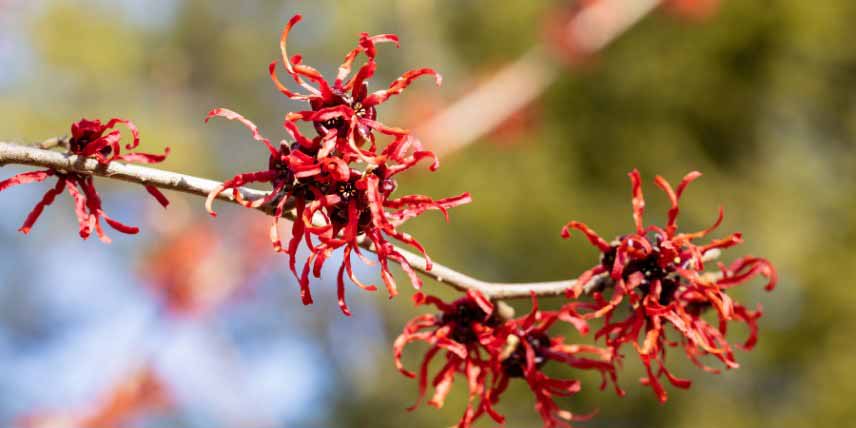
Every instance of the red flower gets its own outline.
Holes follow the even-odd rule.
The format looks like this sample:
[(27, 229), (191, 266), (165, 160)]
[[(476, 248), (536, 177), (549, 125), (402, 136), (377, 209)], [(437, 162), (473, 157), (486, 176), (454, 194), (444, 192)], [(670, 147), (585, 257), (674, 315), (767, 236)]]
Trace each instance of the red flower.
[[(677, 233), (678, 201), (686, 186), (702, 174), (695, 172), (687, 173), (675, 191), (663, 177), (656, 177), (655, 182), (666, 194), (671, 203), (665, 228), (643, 224), (644, 200), (638, 170), (631, 171), (633, 216), (637, 230), (608, 243), (584, 224), (572, 220), (562, 231), (564, 238), (570, 237), (570, 229), (578, 229), (602, 252), (601, 263), (580, 275), (577, 287), (570, 292), (576, 297), (582, 293), (582, 285), (596, 275), (609, 275), (614, 282), (612, 296), (607, 300), (599, 293), (595, 293), (596, 310), (585, 318), (604, 318), (605, 324), (596, 334), (596, 338), (603, 338), (616, 355), (624, 344), (629, 343), (635, 348), (647, 370), (649, 376), (641, 382), (651, 386), (662, 403), (668, 397), (658, 379), (664, 374), (672, 385), (682, 388), (690, 387), (690, 381), (676, 378), (664, 366), (666, 346), (677, 346), (666, 338), (666, 326), (671, 325), (680, 335), (680, 342), (689, 358), (707, 371), (718, 372), (699, 363), (698, 356), (712, 355), (724, 363), (727, 368), (736, 368), (732, 347), (725, 338), (729, 321), (743, 322), (750, 328), (750, 337), (740, 348), (751, 349), (757, 338), (757, 320), (761, 315), (760, 307), (754, 312), (729, 298), (727, 290), (758, 275), (768, 278), (766, 290), (772, 290), (776, 282), (776, 272), (766, 259), (744, 256), (728, 266), (719, 263), (719, 274), (705, 274), (703, 257), (712, 251), (731, 247), (743, 241), (739, 233), (701, 245), (694, 243), (718, 227), (724, 215), (721, 208), (716, 223), (708, 229), (692, 233)], [(716, 309), (719, 326), (712, 326), (701, 317), (708, 308)], [(625, 302), (631, 312), (624, 320), (614, 321), (615, 310)], [(652, 366), (652, 361), (657, 363), (656, 371)]]
[[(448, 304), (435, 297), (418, 295), (417, 304), (432, 304), (442, 312), (438, 315), (428, 314), (418, 316), (406, 324), (402, 333), (394, 342), (394, 360), (399, 371), (407, 377), (414, 378), (416, 374), (405, 369), (401, 361), (402, 352), (409, 343), (422, 340), (431, 346), (424, 358), (418, 374), (419, 398), (408, 410), (414, 410), (425, 395), (428, 382), (428, 366), (438, 353), (445, 352), (445, 363), (433, 380), (434, 394), (428, 404), (441, 409), (457, 373), (466, 377), (469, 390), (469, 398), (466, 410), (458, 424), (460, 428), (470, 427), (478, 417), (487, 412), (500, 424), (505, 419), (493, 409), (488, 387), (490, 380), (496, 377), (499, 370), (499, 356), (505, 344), (505, 336), (500, 333), (501, 321), (494, 310), (494, 305), (480, 293), (471, 291), (465, 296)], [(474, 406), (476, 399), (480, 402)]]
[[(139, 228), (126, 225), (111, 218), (103, 211), (100, 198), (94, 186), (93, 176), (50, 169), (22, 173), (0, 182), (0, 191), (21, 184), (41, 182), (52, 176), (56, 176), (58, 180), (55, 186), (46, 192), (42, 199), (32, 210), (19, 230), (27, 235), (44, 210), (49, 205), (66, 189), (75, 202), (75, 210), (79, 223), (79, 234), (86, 240), (94, 229), (100, 240), (106, 243), (112, 241), (104, 234), (100, 221), (102, 217), (109, 226), (122, 233), (131, 234), (138, 234)], [(134, 141), (124, 147), (130, 151), (139, 145), (139, 133), (134, 124), (128, 120), (113, 118), (105, 125), (98, 120), (93, 121), (82, 119), (71, 126), (72, 137), (65, 141), (69, 154), (96, 158), (98, 162), (106, 165), (115, 160), (130, 162), (155, 163), (163, 161), (169, 153), (168, 147), (162, 155), (139, 153), (121, 153), (120, 131), (114, 127), (120, 123), (125, 124), (131, 132)], [(154, 186), (145, 185), (145, 189), (165, 208), (169, 203), (165, 196)]]
[[(442, 83), (442, 77), (432, 69), (423, 68), (406, 72), (386, 89), (369, 93), (367, 81), (374, 75), (376, 68), (376, 43), (391, 42), (398, 46), (398, 37), (393, 34), (383, 34), (372, 36), (362, 32), (357, 46), (347, 54), (332, 85), (313, 67), (303, 64), (301, 55), (289, 56), (286, 49), (288, 35), (292, 27), (301, 20), (301, 15), (295, 15), (289, 21), (282, 33), (280, 44), (283, 65), (289, 75), (309, 93), (301, 94), (289, 90), (276, 76), (276, 61), (271, 63), (269, 69), (271, 78), (279, 90), (291, 99), (308, 101), (312, 110), (290, 113), (286, 117), (287, 121), (300, 120), (312, 122), (319, 135), (324, 138), (324, 151), (331, 151), (330, 146), (336, 145), (341, 157), (348, 163), (357, 158), (369, 163), (382, 163), (383, 159), (376, 159), (374, 130), (397, 137), (404, 137), (409, 131), (384, 125), (376, 121), (377, 115), (376, 107), (392, 96), (400, 93), (418, 78), (424, 75), (433, 75), (438, 86)], [(364, 54), (368, 61), (349, 79), (353, 63), (360, 54)], [(368, 149), (362, 148), (367, 141), (371, 143)]]
[(590, 307), (589, 303), (575, 302), (565, 305), (560, 311), (540, 311), (533, 292), (533, 310), (526, 316), (510, 321), (507, 325), (511, 332), (508, 337), (508, 345), (502, 363), (502, 372), (491, 391), (492, 399), (497, 400), (507, 386), (511, 378), (524, 378), (535, 396), (536, 402), (535, 408), (544, 422), (544, 427), (570, 427), (569, 421), (586, 419), (589, 417), (574, 415), (569, 411), (561, 409), (555, 402), (553, 396), (566, 397), (576, 394), (582, 388), (579, 380), (551, 378), (542, 372), (542, 368), (551, 360), (578, 369), (599, 371), (603, 378), (601, 389), (605, 389), (610, 380), (613, 384), (617, 394), (622, 397), (625, 392), (618, 387), (615, 364), (617, 360), (613, 356), (611, 350), (588, 345), (566, 344), (561, 336), (550, 336), (547, 332), (558, 320), (572, 324), (582, 334), (587, 333), (588, 327), (576, 309)]
[[(338, 273), (338, 288), (339, 304), (344, 314), (350, 314), (344, 299), (344, 276), (346, 272), (351, 280), (362, 289), (375, 290), (375, 285), (365, 285), (354, 276), (350, 259), (352, 251), (369, 263), (360, 253), (359, 245), (363, 236), (372, 242), (381, 268), (381, 275), (391, 297), (397, 295), (396, 284), (389, 271), (388, 261), (392, 260), (401, 264), (418, 290), (422, 282), (404, 258), (386, 238), (392, 237), (414, 247), (428, 259), (428, 269), (432, 265), (423, 247), (411, 236), (396, 229), (402, 223), (428, 210), (438, 210), (447, 216), (447, 209), (470, 202), (469, 194), (437, 200), (421, 195), (410, 195), (395, 199), (389, 198), (397, 186), (394, 176), (410, 168), (423, 159), (432, 159), (431, 171), (438, 167), (433, 153), (423, 150), (419, 141), (407, 135), (399, 136), (378, 155), (372, 150), (368, 152), (381, 161), (363, 171), (352, 168), (335, 147), (325, 147), (325, 139), (320, 136), (310, 140), (301, 134), (293, 122), (287, 121), (283, 124), (294, 141), (290, 147), (283, 142), (278, 149), (273, 147), (268, 139), (261, 136), (256, 126), (238, 114), (227, 109), (214, 109), (207, 117), (219, 116), (240, 121), (251, 130), (255, 139), (264, 143), (270, 151), (268, 170), (237, 175), (209, 195), (207, 206), (212, 215), (211, 204), (218, 193), (230, 188), (240, 201), (239, 186), (251, 182), (271, 182), (274, 188), (269, 197), (253, 202), (242, 201), (245, 205), (254, 207), (276, 201), (271, 237), (275, 249), (289, 254), (291, 270), (300, 282), (302, 302), (312, 304), (309, 282), (310, 273), (318, 278), (325, 262), (336, 249), (344, 248), (344, 258)], [(281, 244), (277, 224), (288, 201), (293, 201), (298, 220), (293, 221), (291, 239), (286, 247)], [(311, 252), (299, 275), (296, 268), (297, 249), (303, 241)]]
[(23, 416), (17, 421), (20, 426), (31, 428), (43, 428), (61, 426), (71, 426), (89, 428), (110, 428), (118, 426), (125, 426), (147, 414), (165, 410), (171, 407), (174, 401), (161, 377), (150, 366), (146, 365), (129, 373), (101, 396), (84, 406), (59, 411), (37, 412)]
[[(558, 321), (568, 322), (584, 334), (588, 328), (585, 321), (576, 312), (577, 306), (592, 306), (584, 303), (567, 306), (560, 311), (539, 311), (533, 295), (533, 311), (525, 317), (503, 322), (499, 320), (492, 305), (480, 294), (468, 291), (468, 295), (449, 304), (429, 296), (423, 301), (437, 306), (441, 311), (440, 315), (426, 314), (411, 320), (394, 344), (394, 356), (397, 368), (408, 377), (417, 376), (403, 368), (400, 359), (404, 347), (414, 341), (423, 341), (432, 345), (423, 360), (419, 373), (419, 399), (424, 396), (427, 383), (429, 365), (438, 352), (445, 351), (446, 362), (434, 378), (435, 393), (429, 404), (440, 408), (457, 373), (463, 374), (467, 380), (469, 391), (469, 401), (465, 412), (458, 424), (460, 428), (470, 427), (480, 417), (487, 414), (498, 423), (504, 423), (504, 418), (494, 408), (512, 378), (524, 378), (536, 397), (536, 408), (544, 422), (544, 427), (569, 427), (568, 421), (581, 418), (559, 408), (552, 397), (573, 395), (580, 390), (580, 381), (550, 378), (540, 370), (551, 360), (579, 369), (596, 369), (604, 375), (603, 389), (607, 384), (607, 377), (615, 382), (617, 373), (609, 350), (592, 346), (565, 344), (563, 337), (552, 337), (546, 332)], [(625, 393), (616, 385), (616, 390), (621, 396)]]

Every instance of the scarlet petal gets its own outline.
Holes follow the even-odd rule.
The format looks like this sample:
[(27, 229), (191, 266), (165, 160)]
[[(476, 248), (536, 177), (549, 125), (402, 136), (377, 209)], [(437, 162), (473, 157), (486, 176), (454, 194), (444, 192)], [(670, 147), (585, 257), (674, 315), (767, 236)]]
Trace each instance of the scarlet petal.
[(366, 87), (365, 81), (372, 77), (375, 73), (377, 65), (371, 57), (369, 61), (360, 68), (357, 73), (344, 87), (353, 89), (355, 99), (365, 99)]
[(576, 229), (582, 232), (594, 246), (598, 247), (601, 251), (605, 252), (610, 249), (610, 245), (593, 230), (583, 223), (575, 221), (571, 221), (563, 227), (561, 233), (562, 237), (566, 239), (570, 237), (570, 229)]
[[(300, 66), (301, 58), (298, 54), (290, 59), (287, 50), (287, 41), (288, 35), (293, 27), (297, 23), (302, 19), (302, 15), (296, 14), (289, 21), (284, 28), (280, 40), (280, 47), (283, 63), (288, 73), (293, 77), (296, 82), (315, 95), (319, 95), (319, 91), (315, 88), (303, 81), (300, 76), (307, 73), (311, 74), (311, 71), (305, 69), (305, 66)], [(281, 84), (276, 85), (288, 96), (295, 99), (305, 99), (310, 96), (299, 96), (289, 95)], [(271, 66), (271, 76), (275, 78), (273, 63)], [(325, 95), (329, 96), (329, 87)]]
[(252, 122), (241, 115), (231, 110), (223, 108), (217, 108), (210, 111), (205, 118), (205, 124), (213, 117), (222, 117), (231, 120), (237, 120), (247, 128), (251, 133), (254, 140), (264, 143), (273, 156), (277, 156), (279, 152), (270, 142), (270, 140), (262, 136), (257, 126)]
[(75, 213), (77, 217), (79, 225), (79, 234), (84, 239), (88, 239), (91, 233), (91, 227), (92, 223), (90, 214), (87, 211), (87, 201), (85, 196), (78, 190), (76, 181), (69, 180), (65, 182), (68, 191), (75, 203)]
[(133, 226), (129, 226), (122, 223), (113, 219), (106, 215), (107, 214), (102, 213), (104, 220), (114, 229), (122, 233), (129, 234), (136, 234), (139, 232), (139, 228)]
[(290, 136), (304, 148), (310, 148), (313, 146), (313, 142), (304, 136), (299, 130), (294, 122), (286, 119), (283, 124)]
[(297, 100), (307, 100), (312, 97), (309, 95), (304, 95), (293, 92), (286, 87), (279, 79), (276, 73), (277, 61), (275, 60), (269, 64), (269, 73), (270, 77), (274, 84), (281, 93), (292, 99)]
[(35, 183), (43, 181), (55, 173), (51, 170), (44, 170), (40, 171), (32, 171), (18, 174), (6, 180), (0, 181), (0, 192), (12, 187), (22, 184)]
[(344, 182), (350, 178), (351, 171), (347, 163), (338, 158), (330, 157), (322, 160), (322, 170), (330, 174), (333, 179), (337, 181)]
[(655, 375), (654, 375), (650, 366), (650, 361), (644, 360), (646, 371), (649, 377), (641, 379), (641, 384), (649, 386), (652, 388), (661, 404), (666, 403), (668, 396), (664, 388)]
[(636, 168), (627, 175), (630, 177), (632, 186), (632, 196), (633, 216), (637, 231), (638, 234), (643, 235), (644, 233), (643, 218), (645, 203), (641, 187), (641, 177), (638, 170)]
[(387, 126), (379, 122), (367, 118), (363, 118), (359, 121), (373, 129), (375, 129), (386, 135), (401, 136), (408, 135), (409, 131), (405, 129)]
[(60, 178), (54, 187), (46, 192), (42, 198), (28, 215), (19, 231), (25, 234), (28, 234), (42, 213), (44, 208), (52, 204), (57, 196), (62, 193), (64, 187), (66, 182), (64, 178)]
[(115, 159), (127, 162), (134, 162), (147, 164), (158, 163), (164, 161), (170, 152), (170, 148), (166, 147), (162, 155), (142, 153), (128, 153), (119, 156)]
[(683, 177), (676, 190), (677, 198), (680, 198), (683, 192), (688, 185), (693, 181), (702, 176), (702, 173), (698, 171), (691, 171)]
[(725, 238), (714, 240), (709, 244), (705, 245), (701, 247), (701, 252), (704, 253), (716, 248), (723, 249), (731, 247), (736, 245), (742, 243), (742, 233), (735, 233)]
[(145, 186), (146, 191), (150, 194), (165, 208), (169, 206), (169, 201), (156, 187), (149, 185)]
[(100, 152), (105, 148), (110, 147), (112, 156), (116, 156), (119, 149), (119, 143), (121, 136), (120, 132), (117, 129), (108, 134), (97, 139), (87, 144), (79, 154), (83, 156), (91, 156), (95, 155), (99, 162), (104, 163), (108, 163), (111, 159), (107, 159)]
[(374, 92), (365, 99), (363, 103), (366, 106), (372, 106), (383, 103), (389, 98), (394, 95), (400, 94), (404, 90), (415, 80), (420, 77), (426, 75), (433, 75), (437, 86), (442, 85), (442, 76), (435, 71), (429, 68), (424, 68), (416, 70), (412, 70), (405, 73), (390, 85), (388, 89)]
[(334, 87), (340, 90), (345, 89), (341, 86), (343, 81), (350, 73), (353, 62), (358, 54), (363, 51), (363, 47), (357, 47), (349, 52), (346, 56), (343, 62), (339, 67), (337, 76), (334, 82)]
[[(256, 202), (246, 202), (240, 195), (238, 188), (248, 183), (255, 182), (268, 182), (272, 180), (276, 177), (276, 172), (271, 170), (266, 170), (247, 173), (239, 174), (223, 183), (208, 194), (205, 204), (206, 209), (212, 217), (216, 217), (216, 213), (213, 209), (213, 202), (222, 192), (228, 189), (233, 189), (234, 195), (236, 200), (246, 206), (256, 207)], [(268, 200), (269, 195), (261, 201)]]
[(451, 358), (441, 370), (436, 377), (434, 383), (435, 392), (433, 397), (429, 400), (428, 405), (438, 408), (442, 408), (446, 397), (451, 389), (455, 374), (455, 365), (458, 362)]
[(476, 302), (478, 306), (482, 309), (488, 317), (493, 313), (494, 307), (493, 303), (483, 295), (480, 291), (472, 290), (468, 290), (466, 294), (472, 301)]
[(118, 118), (112, 118), (105, 126), (105, 128), (113, 128), (116, 124), (121, 123), (123, 124), (131, 131), (133, 139), (132, 143), (126, 145), (126, 149), (131, 150), (135, 148), (139, 145), (140, 141), (139, 132), (135, 124), (129, 120)]
[(676, 219), (679, 212), (678, 198), (671, 186), (663, 177), (657, 175), (655, 178), (655, 184), (665, 192), (670, 202), (671, 206), (668, 212), (668, 219), (666, 228), (667, 234), (670, 238), (673, 235), (677, 227), (676, 223)]
[(337, 291), (338, 303), (340, 308), (344, 315), (351, 316), (351, 312), (347, 305), (345, 301), (345, 289), (344, 279), (345, 263), (343, 262), (339, 269), (337, 277)]
[(721, 207), (719, 207), (718, 212), (718, 216), (716, 220), (713, 225), (704, 230), (692, 233), (687, 233), (678, 235), (677, 239), (689, 239), (687, 240), (697, 239), (706, 236), (720, 226), (724, 218), (724, 209)]

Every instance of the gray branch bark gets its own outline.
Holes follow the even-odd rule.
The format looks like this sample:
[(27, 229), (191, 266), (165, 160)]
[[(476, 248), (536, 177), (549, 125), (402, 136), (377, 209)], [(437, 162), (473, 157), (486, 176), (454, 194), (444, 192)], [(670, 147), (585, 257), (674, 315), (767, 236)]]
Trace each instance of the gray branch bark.
[[(0, 167), (10, 164), (25, 165), (36, 167), (96, 176), (133, 183), (153, 186), (162, 189), (180, 192), (206, 198), (208, 194), (218, 188), (221, 182), (153, 168), (116, 162), (101, 166), (95, 159), (65, 154), (30, 146), (0, 142)], [(430, 271), (426, 268), (426, 259), (416, 254), (398, 247), (396, 248), (413, 267), (425, 276), (461, 291), (475, 290), (494, 300), (529, 298), (532, 291), (538, 296), (559, 296), (576, 284), (575, 280), (523, 283), (503, 283), (480, 280), (435, 262)], [(593, 278), (584, 288), (587, 293), (604, 287), (609, 284), (609, 278), (604, 275)], [(243, 187), (238, 189), (245, 200), (253, 200), (264, 198), (268, 192)], [(238, 203), (232, 196), (232, 191), (219, 194), (218, 199), (228, 202)], [(271, 215), (272, 206), (260, 206), (258, 210)], [(292, 210), (285, 213), (287, 219), (293, 220), (295, 215)], [(370, 243), (365, 239), (363, 246), (372, 251)]]

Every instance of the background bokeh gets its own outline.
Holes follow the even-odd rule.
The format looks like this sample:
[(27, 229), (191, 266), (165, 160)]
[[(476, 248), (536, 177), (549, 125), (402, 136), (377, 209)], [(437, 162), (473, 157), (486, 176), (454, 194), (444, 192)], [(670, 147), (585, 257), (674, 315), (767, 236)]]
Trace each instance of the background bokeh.
[[(670, 401), (662, 407), (637, 381), (641, 367), (629, 357), (621, 379), (628, 397), (597, 391), (597, 379), (583, 373), (584, 391), (564, 404), (578, 412), (600, 411), (587, 427), (753, 427), (852, 426), (856, 420), (853, 333), (856, 323), (856, 295), (852, 291), (856, 230), (856, 46), (851, 42), (856, 5), (852, 0), (723, 0), (713, 14), (679, 14), (676, 8), (656, 11), (594, 57), (571, 63), (557, 55), (549, 67), (557, 73), (544, 92), (495, 131), (445, 156), (438, 172), (416, 171), (403, 178), (400, 189), (439, 197), (469, 190), (475, 203), (455, 210), (448, 226), (439, 215), (426, 215), (406, 226), (439, 262), (486, 279), (516, 281), (572, 278), (596, 261), (585, 239), (561, 240), (558, 231), (571, 218), (584, 221), (608, 237), (631, 228), (628, 171), (637, 166), (646, 180), (650, 221), (663, 221), (666, 205), (650, 181), (658, 173), (675, 182), (693, 168), (706, 173), (685, 195), (682, 226), (692, 229), (710, 224), (720, 203), (727, 212), (722, 231), (742, 231), (747, 243), (731, 253), (765, 255), (778, 267), (782, 282), (773, 294), (752, 283), (737, 294), (743, 300), (765, 304), (761, 341), (752, 353), (738, 353), (742, 368), (716, 376), (702, 373), (675, 357), (676, 373), (695, 380), (691, 391), (670, 390)], [(199, 199), (169, 193), (173, 206), (166, 213), (139, 188), (96, 179), (113, 216), (143, 228), (141, 236), (112, 235), (114, 244), (79, 240), (67, 195), (48, 210), (29, 237), (14, 232), (47, 185), (23, 186), (0, 193), (0, 426), (73, 416), (142, 368), (152, 370), (166, 398), (124, 426), (169, 427), (433, 427), (453, 425), (464, 407), (459, 384), (444, 409), (403, 410), (416, 399), (416, 384), (395, 372), (389, 347), (406, 319), (416, 315), (405, 280), (398, 299), (349, 289), (352, 318), (339, 314), (332, 281), (315, 283), (316, 305), (303, 307), (283, 257), (268, 254), (262, 215), (223, 205), (217, 220), (209, 219)], [(80, 118), (131, 117), (142, 130), (144, 152), (174, 151), (162, 168), (219, 179), (266, 164), (266, 153), (234, 122), (201, 123), (209, 108), (227, 106), (254, 120), (268, 137), (280, 139), (283, 113), (299, 108), (272, 88), (266, 65), (277, 56), (281, 27), (296, 11), (305, 15), (290, 41), (309, 63), (330, 75), (359, 32), (400, 34), (402, 49), (382, 46), (376, 88), (411, 68), (430, 66), (445, 74), (442, 89), (422, 80), (380, 110), (385, 122), (415, 128), (544, 41), (545, 23), (574, 2), (442, 0), (279, 1), (135, 0), (50, 1), (0, 0), (0, 141), (34, 142), (66, 133), (71, 122)], [(153, 273), (167, 269), (192, 272), (197, 283), (216, 288), (198, 311), (172, 308)], [(514, 427), (541, 426), (524, 385), (514, 385), (500, 407)], [(214, 244), (177, 247), (183, 234)], [(426, 289), (446, 297), (454, 294), (429, 281)], [(3, 167), (0, 179), (25, 169)], [(413, 367), (419, 356), (414, 351), (405, 359)], [(467, 121), (478, 124), (477, 111)]]

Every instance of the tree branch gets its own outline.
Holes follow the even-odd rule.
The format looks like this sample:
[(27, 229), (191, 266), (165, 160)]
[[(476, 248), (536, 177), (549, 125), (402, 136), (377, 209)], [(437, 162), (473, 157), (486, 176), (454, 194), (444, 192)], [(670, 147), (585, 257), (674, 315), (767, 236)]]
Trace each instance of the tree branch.
[[(486, 81), (422, 124), (414, 131), (414, 135), (420, 135), (422, 140), (430, 143), (431, 150), (441, 156), (454, 152), (478, 140), (494, 130), (509, 118), (541, 96), (561, 75), (559, 66), (546, 47), (537, 44), (510, 64), (505, 66)], [(584, 7), (564, 26), (564, 35), (570, 44), (578, 47), (580, 55), (588, 56), (603, 50), (660, 5), (663, 0), (601, 0)]]
[[(0, 142), (0, 167), (10, 164), (25, 165), (81, 174), (92, 175), (181, 192), (206, 198), (210, 192), (218, 188), (221, 182), (153, 168), (116, 162), (105, 165), (99, 164), (95, 159), (76, 156), (29, 146)], [(461, 291), (474, 290), (479, 291), (492, 300), (523, 298), (529, 298), (532, 291), (539, 296), (559, 296), (576, 284), (576, 280), (524, 283), (501, 283), (485, 281), (469, 276), (438, 263), (434, 263), (430, 271), (426, 269), (426, 260), (415, 253), (396, 247), (406, 260), (416, 270), (430, 278)], [(592, 279), (584, 288), (586, 293), (603, 288), (611, 283), (607, 275), (602, 275)], [(238, 190), (246, 200), (254, 200), (263, 198), (269, 193), (242, 187)], [(220, 193), (218, 199), (229, 202), (238, 203), (232, 196), (232, 191)], [(272, 207), (268, 205), (257, 208), (267, 214), (272, 214)], [(293, 210), (290, 210), (283, 216), (294, 221), (295, 214)], [(719, 252), (710, 251), (706, 258), (718, 258)], [(373, 251), (371, 243), (364, 239), (363, 247)]]
[[(222, 182), (141, 166), (114, 162), (107, 165), (100, 164), (93, 158), (81, 157), (43, 149), (0, 141), (0, 166), (11, 164), (26, 165), (82, 174), (93, 175), (180, 192), (205, 197)], [(240, 188), (241, 195), (248, 200), (254, 200), (266, 196), (267, 192), (246, 188)], [(219, 194), (218, 199), (230, 202), (236, 203), (230, 191)], [(259, 207), (262, 211), (268, 213), (272, 212), (271, 207)], [(57, 140), (52, 138), (49, 142)]]

